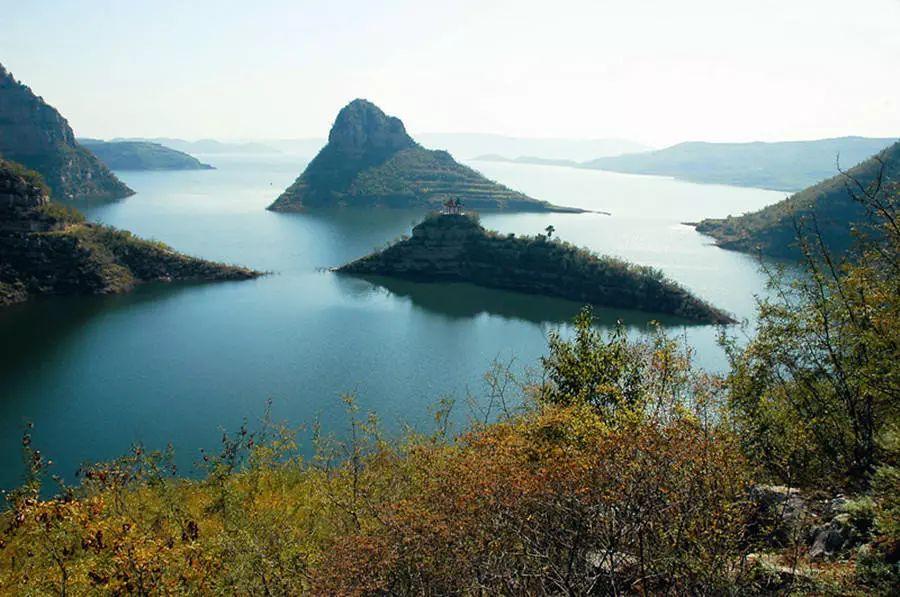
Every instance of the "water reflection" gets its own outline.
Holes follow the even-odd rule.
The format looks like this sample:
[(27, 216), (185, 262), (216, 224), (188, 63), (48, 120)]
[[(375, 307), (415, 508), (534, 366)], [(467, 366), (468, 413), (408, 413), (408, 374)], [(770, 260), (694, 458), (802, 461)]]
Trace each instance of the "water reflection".
[[(416, 307), (452, 320), (473, 318), (483, 314), (499, 316), (505, 319), (515, 319), (538, 324), (565, 324), (571, 322), (583, 306), (580, 302), (543, 296), (482, 287), (465, 283), (423, 283), (381, 276), (360, 276), (354, 277), (344, 274), (335, 274), (342, 291), (352, 295), (362, 295), (368, 293), (386, 293), (406, 299)], [(658, 322), (664, 326), (683, 327), (697, 324), (688, 320), (663, 314), (652, 314), (634, 310), (614, 309), (595, 307), (594, 312), (597, 325), (602, 327), (613, 326), (618, 320), (629, 326), (644, 327), (652, 321)]]

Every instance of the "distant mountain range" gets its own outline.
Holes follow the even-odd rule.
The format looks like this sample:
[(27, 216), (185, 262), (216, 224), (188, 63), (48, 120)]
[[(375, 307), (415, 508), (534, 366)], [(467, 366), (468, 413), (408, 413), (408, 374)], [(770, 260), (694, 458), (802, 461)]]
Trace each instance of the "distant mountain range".
[[(805, 221), (808, 226), (813, 217), (824, 242), (833, 252), (845, 252), (852, 242), (851, 228), (866, 220), (865, 207), (853, 199), (848, 189), (849, 180), (844, 176), (838, 174), (808, 188), (782, 201), (755, 212), (736, 217), (703, 220), (696, 226), (697, 230), (716, 239), (716, 244), (724, 248), (746, 252), (756, 252), (780, 258), (792, 258), (800, 256), (796, 235), (795, 222)], [(864, 186), (869, 185), (880, 172), (885, 183), (900, 181), (900, 141), (879, 153), (878, 157), (884, 164), (884, 168), (874, 157), (864, 160), (846, 173)]]
[(87, 199), (115, 199), (130, 196), (134, 192), (122, 182), (88, 150), (77, 143), (71, 127), (62, 115), (0, 65), (0, 157), (23, 165), (39, 173), (57, 198), (74, 200)]
[(191, 155), (156, 143), (143, 141), (125, 141), (107, 142), (97, 139), (81, 138), (77, 141), (93, 153), (112, 170), (204, 170), (215, 169), (211, 165), (201, 162)]
[[(483, 154), (508, 155), (531, 155), (554, 159), (571, 160), (575, 162), (584, 161), (600, 157), (647, 150), (647, 146), (631, 141), (615, 139), (580, 139), (512, 137), (494, 134), (446, 133), (424, 133), (415, 137), (425, 146), (443, 149), (462, 159), (470, 159)], [(172, 138), (119, 138), (112, 141), (151, 141), (181, 151), (194, 154), (213, 153), (282, 153), (313, 157), (326, 145), (327, 138), (263, 139), (244, 142), (220, 141), (209, 139), (194, 141)]]
[(573, 160), (544, 158), (532, 156), (522, 156), (515, 158), (510, 158), (496, 154), (486, 154), (475, 157), (473, 161), (482, 161), (511, 163), (541, 165), (549, 165), (571, 167), (581, 167), (581, 164)]
[(602, 157), (644, 151), (651, 148), (636, 142), (622, 139), (582, 139), (514, 137), (492, 134), (458, 133), (424, 133), (416, 135), (417, 140), (425, 146), (444, 149), (460, 159), (470, 159), (486, 154), (493, 154), (503, 156), (535, 156), (542, 158), (565, 160), (580, 162)]
[(120, 138), (110, 139), (111, 142), (152, 142), (182, 152), (190, 154), (215, 154), (238, 153), (243, 154), (280, 153), (276, 148), (258, 142), (225, 142), (212, 139), (204, 139), (192, 141), (176, 138), (162, 137), (150, 138), (136, 137)]
[(790, 191), (799, 190), (831, 176), (836, 172), (836, 161), (839, 155), (842, 167), (849, 167), (870, 157), (896, 141), (897, 137), (891, 138), (843, 137), (808, 141), (732, 143), (686, 142), (655, 151), (600, 158), (581, 164), (585, 168), (592, 168), (627, 173), (670, 176), (694, 182), (727, 184)]
[(331, 129), (328, 142), (291, 186), (286, 189), (268, 209), (275, 211), (295, 211), (316, 207), (420, 207), (435, 209), (448, 199), (460, 200), (470, 209), (503, 209), (523, 211), (580, 211), (555, 206), (529, 197), (486, 178), (474, 170), (455, 161), (447, 151), (426, 149), (411, 138), (398, 118), (389, 116), (372, 103), (358, 98), (341, 109)]

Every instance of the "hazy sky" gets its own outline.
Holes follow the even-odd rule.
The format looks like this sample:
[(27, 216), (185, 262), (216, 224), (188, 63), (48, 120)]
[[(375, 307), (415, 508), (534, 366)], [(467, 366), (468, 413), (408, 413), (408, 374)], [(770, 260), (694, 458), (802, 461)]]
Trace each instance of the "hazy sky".
[(520, 136), (596, 138), (623, 137), (659, 146), (685, 140), (784, 140), (846, 135), (900, 136), (900, 0), (540, 0), (399, 0), (395, 1), (207, 0), (0, 0), (0, 62), (65, 115), (79, 135), (247, 138), (325, 136), (339, 108), (355, 97), (366, 97), (403, 120), (412, 132), (489, 132)]

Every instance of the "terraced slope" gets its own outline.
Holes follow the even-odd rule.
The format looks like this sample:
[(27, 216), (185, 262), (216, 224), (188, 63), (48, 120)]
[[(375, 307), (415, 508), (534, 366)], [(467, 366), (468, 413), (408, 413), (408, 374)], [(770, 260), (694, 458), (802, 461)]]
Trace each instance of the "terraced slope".
[(445, 151), (424, 149), (410, 137), (399, 119), (385, 115), (376, 105), (358, 98), (341, 110), (331, 130), (328, 143), (300, 176), (268, 209), (276, 211), (295, 211), (315, 207), (437, 207), (448, 199), (461, 200), (466, 207), (484, 210), (555, 211), (581, 211), (556, 206), (534, 199), (488, 179), (474, 170), (457, 162)]

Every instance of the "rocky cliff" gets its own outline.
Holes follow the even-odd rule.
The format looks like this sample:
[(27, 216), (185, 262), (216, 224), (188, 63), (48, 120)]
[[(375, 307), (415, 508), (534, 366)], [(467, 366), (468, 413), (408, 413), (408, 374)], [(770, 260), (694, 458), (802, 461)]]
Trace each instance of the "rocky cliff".
[(398, 118), (388, 116), (375, 105), (365, 100), (356, 99), (341, 110), (330, 132), (328, 142), (300, 176), (268, 209), (276, 211), (297, 211), (305, 208), (335, 206), (436, 207), (449, 198), (461, 200), (466, 206), (475, 209), (502, 209), (526, 211), (579, 211), (555, 206), (532, 198), (489, 180), (474, 170), (456, 162), (448, 152), (428, 150), (420, 146), (407, 134), (403, 124)]
[(623, 308), (674, 315), (702, 323), (733, 323), (732, 317), (696, 297), (652, 268), (638, 266), (615, 258), (597, 256), (566, 243), (541, 236), (521, 238), (487, 231), (471, 215), (432, 215), (414, 227), (410, 238), (398, 242), (386, 249), (340, 267), (336, 271), (350, 274), (391, 276), (420, 281), (462, 281), (482, 286), (556, 297), (606, 307)]
[(134, 193), (91, 153), (76, 142), (72, 129), (58, 111), (32, 92), (30, 88), (18, 81), (0, 64), (0, 157), (19, 163), (40, 173), (52, 190), (55, 197), (70, 199), (97, 198), (111, 199), (129, 196)]
[(139, 282), (183, 280), (238, 280), (256, 277), (259, 273), (245, 268), (216, 263), (183, 255), (160, 243), (143, 240), (125, 231), (86, 222), (79, 213), (48, 202), (48, 188), (37, 174), (16, 164), (0, 160), (0, 281), (0, 306), (23, 301), (34, 295), (88, 293), (101, 294), (127, 291)]

